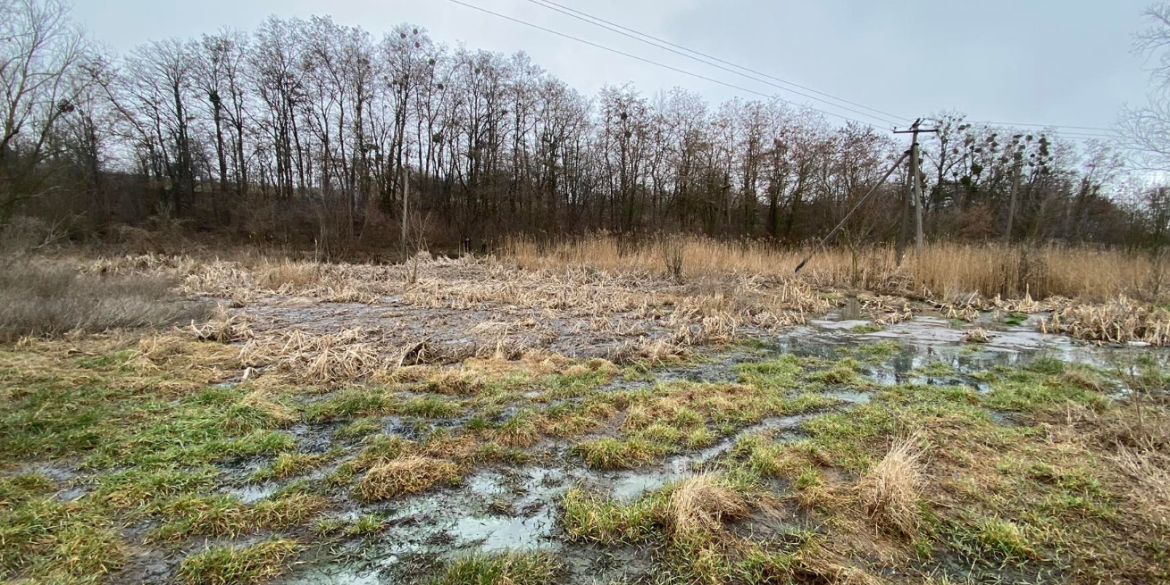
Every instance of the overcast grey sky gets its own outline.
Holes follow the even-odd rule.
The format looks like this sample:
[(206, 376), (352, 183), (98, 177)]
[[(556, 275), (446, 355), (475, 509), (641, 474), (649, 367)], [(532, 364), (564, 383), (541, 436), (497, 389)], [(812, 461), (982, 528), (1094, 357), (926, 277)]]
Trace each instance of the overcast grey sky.
[[(909, 118), (949, 109), (966, 112), (972, 120), (1088, 126), (1110, 126), (1122, 104), (1143, 101), (1148, 78), (1141, 61), (1129, 52), (1132, 34), (1143, 26), (1140, 13), (1152, 0), (891, 0), (880, 2), (844, 0), (555, 0), (560, 4), (834, 95)], [(195, 36), (227, 26), (250, 31), (271, 13), (283, 18), (329, 15), (342, 24), (359, 25), (378, 37), (397, 23), (408, 22), (426, 29), (436, 41), (510, 53), (523, 49), (542, 67), (591, 96), (603, 85), (632, 82), (647, 95), (679, 85), (701, 93), (714, 103), (741, 92), (606, 52), (442, 0), (197, 0), (75, 0), (75, 16), (95, 38), (121, 54), (148, 40)], [(462, 0), (472, 4), (649, 58), (801, 103), (822, 105), (661, 51), (522, 0)]]

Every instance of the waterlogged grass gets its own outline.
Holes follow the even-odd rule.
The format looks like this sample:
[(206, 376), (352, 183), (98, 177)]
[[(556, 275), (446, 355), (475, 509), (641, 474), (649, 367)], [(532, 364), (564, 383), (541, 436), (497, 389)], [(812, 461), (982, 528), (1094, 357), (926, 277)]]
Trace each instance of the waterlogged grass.
[(351, 388), (340, 391), (329, 397), (313, 404), (306, 410), (306, 418), (311, 422), (327, 421), (342, 418), (366, 417), (393, 413), (398, 402), (387, 394), (383, 388)]
[(590, 467), (598, 469), (632, 469), (655, 463), (671, 453), (705, 447), (717, 441), (720, 435), (728, 435), (747, 426), (758, 424), (770, 417), (780, 417), (829, 408), (837, 404), (837, 400), (814, 393), (795, 394), (790, 390), (785, 390), (779, 380), (794, 376), (797, 371), (792, 360), (780, 360), (757, 368), (743, 368), (741, 376), (754, 380), (753, 384), (713, 384), (677, 382), (655, 386), (652, 390), (627, 393), (622, 397), (616, 394), (609, 396), (625, 415), (617, 436), (608, 436), (579, 442), (572, 450)]
[(1051, 374), (1032, 371), (1017, 371), (1009, 373), (991, 383), (991, 389), (984, 402), (991, 408), (1035, 414), (1054, 407), (1070, 403), (1081, 405), (1097, 409), (1105, 408), (1107, 399), (1102, 393), (1075, 380), (1056, 375), (1064, 372), (1063, 368)]
[(544, 552), (524, 553), (503, 553), (491, 555), (475, 554), (450, 561), (443, 572), (429, 581), (429, 585), (546, 585), (556, 582), (563, 569), (563, 564), (554, 554)]
[(607, 544), (625, 543), (630, 544), (644, 542), (653, 538), (663, 523), (669, 498), (665, 492), (657, 492), (626, 504), (597, 495), (582, 488), (573, 488), (564, 495), (561, 502), (562, 512), (561, 523), (569, 540)]
[(739, 375), (740, 382), (765, 390), (778, 390), (795, 388), (803, 371), (803, 362), (796, 356), (787, 354), (778, 358), (759, 362), (739, 364), (735, 368)]
[[(0, 478), (0, 579), (58, 582), (114, 582), (140, 546), (173, 560), (171, 577), (190, 583), (249, 583), (270, 579), (292, 566), (305, 545), (314, 547), (313, 558), (346, 540), (373, 542), (404, 528), (378, 512), (352, 515), (355, 498), (370, 510), (390, 510), (413, 494), (442, 494), (482, 467), (559, 464), (656, 472), (662, 460), (738, 437), (730, 449), (715, 453), (680, 482), (627, 501), (613, 499), (592, 484), (567, 490), (558, 502), (559, 538), (596, 547), (635, 547), (653, 561), (653, 579), (669, 583), (867, 582), (879, 575), (936, 574), (936, 582), (1015, 580), (1048, 574), (1072, 583), (1170, 581), (1163, 560), (1170, 558), (1155, 472), (1165, 460), (1164, 406), (1150, 398), (1140, 411), (1113, 396), (1121, 385), (1152, 397), (1167, 379), (1155, 363), (1095, 369), (1043, 358), (1020, 367), (973, 374), (991, 389), (913, 384), (878, 386), (866, 380), (866, 371), (900, 351), (893, 341), (855, 347), (834, 361), (788, 355), (735, 366), (736, 383), (654, 382), (653, 369), (605, 362), (469, 360), (460, 368), (420, 366), (323, 394), (273, 373), (236, 386), (217, 384), (241, 368), (237, 353), (217, 344), (167, 340), (165, 348), (83, 340), (76, 356), (62, 343), (0, 347), (0, 462), (8, 468), (59, 459), (78, 479), (18, 470)], [(570, 569), (548, 556), (509, 553), (448, 558), (412, 576), (438, 583), (558, 583)], [(893, 530), (878, 496), (898, 479), (889, 454), (909, 437), (922, 455), (913, 460), (922, 479), (897, 493), (908, 528)], [(230, 493), (251, 480), (279, 487), (275, 494), (248, 504)], [(845, 404), (825, 392), (865, 387), (869, 404)], [(936, 361), (916, 373), (948, 378), (950, 368)], [(77, 486), (87, 491), (79, 500), (58, 502), (57, 495)], [(306, 438), (326, 442), (331, 451), (304, 447)], [(574, 445), (563, 460), (554, 440)]]
[(114, 522), (98, 508), (82, 502), (59, 502), (45, 494), (50, 490), (42, 478), (19, 476), (4, 481), (0, 488), (5, 496), (0, 507), (0, 578), (8, 579), (20, 575), (35, 577), (50, 582), (96, 582), (108, 573), (119, 568), (127, 561), (127, 548), (118, 536)]
[(179, 575), (188, 585), (201, 585), (254, 584), (263, 582), (283, 574), (288, 568), (288, 561), (302, 550), (303, 546), (291, 540), (275, 538), (251, 545), (237, 547), (215, 546), (189, 556), (184, 559), (179, 568)]
[(171, 500), (159, 508), (158, 516), (165, 522), (155, 533), (156, 539), (176, 541), (196, 536), (219, 536), (234, 537), (264, 529), (269, 530), (283, 529), (302, 525), (317, 515), (327, 504), (324, 498), (308, 494), (292, 493), (260, 501), (250, 506), (244, 504), (234, 497), (226, 495), (207, 496), (199, 495), (186, 495)]

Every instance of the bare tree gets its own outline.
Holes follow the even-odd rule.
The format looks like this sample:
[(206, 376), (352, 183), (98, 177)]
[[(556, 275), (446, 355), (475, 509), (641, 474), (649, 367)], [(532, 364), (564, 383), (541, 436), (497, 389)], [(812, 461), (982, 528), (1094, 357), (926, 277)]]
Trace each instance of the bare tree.
[(1147, 94), (1147, 104), (1124, 107), (1117, 124), (1124, 147), (1135, 165), (1146, 170), (1170, 171), (1170, 4), (1160, 3), (1150, 7), (1143, 13), (1149, 26), (1135, 35), (1132, 51), (1136, 54), (1154, 62), (1150, 75), (1150, 88)]
[(46, 146), (57, 123), (74, 110), (76, 98), (86, 88), (89, 78), (78, 69), (87, 55), (87, 44), (83, 33), (70, 22), (68, 7), (62, 0), (0, 0), (0, 230), (6, 224), (18, 204), (43, 194), (48, 187), (47, 175), (36, 172), (47, 156)]

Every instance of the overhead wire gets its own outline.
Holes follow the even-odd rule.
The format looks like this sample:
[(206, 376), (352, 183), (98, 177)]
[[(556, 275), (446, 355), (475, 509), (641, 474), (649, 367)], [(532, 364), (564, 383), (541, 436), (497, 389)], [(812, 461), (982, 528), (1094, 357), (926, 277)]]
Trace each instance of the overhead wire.
[[(546, 27), (532, 23), (459, 0), (447, 0), (450, 2), (526, 26), (622, 56), (699, 79), (766, 98), (775, 98), (787, 103), (794, 103), (789, 100), (741, 86), (636, 55), (584, 39)], [(872, 127), (877, 128), (876, 124), (834, 112), (829, 111), (806, 105), (801, 106), (828, 115)]]
[[(655, 47), (722, 70), (843, 110), (895, 126), (899, 124), (880, 116), (869, 114), (790, 89), (753, 76), (763, 77), (899, 120), (909, 119), (791, 82), (636, 30), (568, 7), (549, 0), (527, 0), (532, 3)], [(798, 104), (786, 99), (661, 62), (497, 12), (462, 0), (447, 0), (455, 4), (621, 56), (705, 81), (766, 98), (774, 98), (786, 103), (800, 106), (830, 116), (876, 128), (875, 123), (804, 104)], [(1102, 127), (982, 121), (971, 121), (970, 124), (1012, 127), (1036, 127), (1064, 137), (1076, 140), (1108, 140), (1115, 137), (1115, 131)], [(753, 74), (749, 75), (729, 68), (734, 67)], [(685, 54), (681, 51), (693, 53), (699, 57)]]
[[(910, 119), (892, 114), (781, 79), (650, 35), (547, 0), (528, 0), (529, 2), (651, 46), (676, 54), (688, 59), (761, 83), (837, 108), (874, 119), (895, 126), (900, 125)], [(880, 114), (880, 116), (864, 112), (786, 87), (782, 83)], [(881, 116), (897, 119), (901, 121), (891, 120)], [(733, 67), (749, 72), (736, 71)], [(768, 80), (773, 79), (779, 83)]]

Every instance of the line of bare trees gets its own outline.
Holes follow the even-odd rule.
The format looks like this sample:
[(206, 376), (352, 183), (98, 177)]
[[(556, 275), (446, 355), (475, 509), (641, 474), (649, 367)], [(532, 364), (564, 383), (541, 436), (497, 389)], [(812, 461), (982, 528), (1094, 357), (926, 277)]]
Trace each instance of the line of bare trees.
[[(437, 44), (422, 29), (404, 24), (378, 37), (320, 16), (306, 20), (270, 18), (252, 32), (225, 30), (195, 38), (152, 41), (117, 59), (94, 48), (71, 22), (62, 0), (0, 0), (0, 105), (4, 119), (0, 156), (0, 226), (18, 215), (70, 222), (76, 229), (95, 230), (161, 218), (258, 238), (315, 244), (330, 250), (397, 242), (404, 189), (409, 182), (411, 225), (421, 226), (431, 240), (488, 239), (510, 232), (552, 236), (604, 229), (625, 234), (677, 229), (720, 237), (769, 237), (781, 242), (797, 242), (827, 232), (906, 147), (887, 132), (859, 124), (833, 125), (821, 113), (777, 100), (732, 100), (713, 106), (686, 89), (645, 96), (626, 83), (587, 97), (543, 70), (522, 52), (511, 56)], [(1107, 143), (1076, 145), (1049, 134), (972, 125), (957, 113), (935, 114), (940, 132), (924, 146), (925, 218), (931, 238), (1001, 238), (1014, 168), (1021, 167), (1014, 235), (1019, 238), (1126, 243), (1141, 211), (1115, 197), (1124, 186), (1122, 160)], [(894, 237), (908, 178), (903, 168), (849, 232), (873, 240)]]

